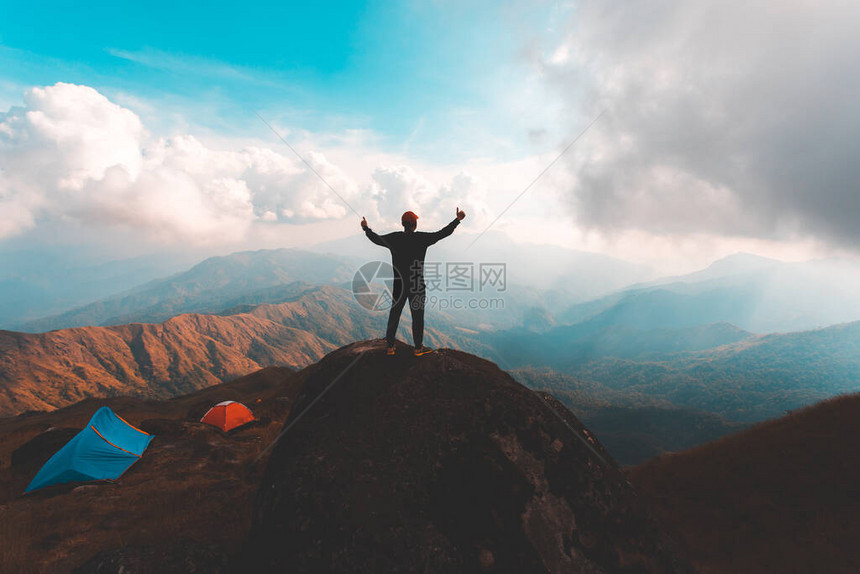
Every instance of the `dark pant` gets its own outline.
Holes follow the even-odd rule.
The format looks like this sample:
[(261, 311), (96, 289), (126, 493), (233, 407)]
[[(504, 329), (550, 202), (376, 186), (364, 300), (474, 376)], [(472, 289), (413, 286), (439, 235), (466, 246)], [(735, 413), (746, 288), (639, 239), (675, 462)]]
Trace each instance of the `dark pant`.
[(415, 347), (420, 347), (423, 343), (424, 315), (424, 309), (426, 301), (426, 293), (423, 281), (410, 289), (404, 289), (402, 280), (396, 279), (393, 282), (393, 302), (390, 312), (387, 326), (386, 339), (389, 345), (394, 345), (396, 333), (403, 308), (407, 300), (409, 300), (412, 319), (412, 325), (413, 339)]

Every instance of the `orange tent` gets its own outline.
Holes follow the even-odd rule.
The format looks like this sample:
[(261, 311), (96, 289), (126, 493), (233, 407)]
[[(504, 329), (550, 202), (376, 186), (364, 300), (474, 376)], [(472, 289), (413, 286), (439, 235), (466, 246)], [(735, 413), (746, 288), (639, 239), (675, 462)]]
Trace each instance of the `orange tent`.
[(226, 432), (255, 420), (252, 412), (244, 405), (240, 403), (232, 401), (224, 401), (214, 406), (202, 417), (201, 422), (215, 426)]

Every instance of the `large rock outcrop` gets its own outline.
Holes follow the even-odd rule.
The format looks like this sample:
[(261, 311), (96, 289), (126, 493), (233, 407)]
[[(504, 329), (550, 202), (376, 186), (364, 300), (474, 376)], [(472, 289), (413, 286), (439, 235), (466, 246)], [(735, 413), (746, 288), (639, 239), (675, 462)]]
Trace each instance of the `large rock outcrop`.
[(399, 346), (395, 357), (385, 356), (383, 341), (356, 343), (335, 351), (307, 370), (304, 386), (270, 458), (256, 503), (252, 532), (236, 564), (253, 572), (688, 572), (692, 569), (649, 515), (609, 454), (572, 414), (551, 397), (533, 393), (491, 363), (468, 354), (445, 349), (416, 359), (408, 347)]

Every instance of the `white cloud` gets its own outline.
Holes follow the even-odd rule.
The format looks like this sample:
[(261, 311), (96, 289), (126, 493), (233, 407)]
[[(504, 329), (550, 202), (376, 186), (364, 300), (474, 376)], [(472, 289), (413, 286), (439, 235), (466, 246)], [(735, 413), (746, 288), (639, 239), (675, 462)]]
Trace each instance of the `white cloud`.
[[(137, 231), (142, 239), (181, 245), (237, 244), (247, 239), (254, 224), (301, 224), (356, 217), (351, 208), (387, 224), (398, 221), (401, 213), (408, 209), (419, 211), (425, 224), (445, 223), (454, 217), (454, 207), (474, 208), (470, 216), (488, 218), (481, 181), (465, 173), (433, 176), (439, 184), (391, 156), (363, 147), (364, 139), (353, 134), (328, 138), (334, 148), (302, 152), (310, 167), (294, 156), (261, 146), (221, 138), (216, 150), (192, 135), (152, 138), (137, 115), (87, 86), (59, 83), (48, 87), (32, 89), (25, 94), (24, 105), (0, 115), (0, 240), (39, 226), (61, 221), (87, 228), (117, 228)], [(337, 164), (328, 159), (328, 151), (339, 158)]]
[(486, 188), (482, 180), (466, 172), (461, 171), (452, 176), (449, 183), (440, 184), (432, 181), (408, 165), (399, 164), (377, 168), (372, 175), (372, 181), (367, 192), (368, 198), (377, 209), (377, 215), (387, 222), (399, 224), (401, 214), (409, 209), (419, 215), (419, 226), (427, 229), (446, 224), (455, 217), (457, 206), (466, 211), (472, 227), (488, 224), (490, 212), (486, 202)]
[(208, 173), (190, 160), (191, 154), (171, 156), (162, 140), (147, 149), (149, 137), (138, 117), (132, 112), (113, 103), (91, 87), (59, 83), (45, 88), (33, 88), (25, 94), (24, 107), (13, 108), (0, 117), (0, 202), (2, 206), (1, 237), (13, 235), (33, 226), (59, 220), (75, 221), (84, 226), (124, 226), (142, 230), (152, 238), (168, 241), (182, 240), (200, 243), (217, 242), (241, 236), (253, 216), (248, 188), (244, 183), (229, 177), (223, 162), (214, 162)]
[[(0, 116), (0, 238), (15, 235), (35, 225), (58, 220), (75, 221), (84, 226), (124, 227), (141, 230), (145, 238), (164, 242), (227, 243), (242, 241), (255, 220), (300, 222), (343, 217), (347, 210), (336, 196), (300, 161), (259, 146), (227, 151), (211, 149), (191, 135), (151, 139), (138, 118), (131, 110), (117, 106), (91, 87), (60, 83), (44, 88), (34, 88), (25, 94), (25, 105)], [(355, 199), (359, 187), (319, 152), (308, 153), (309, 164), (344, 195)]]
[(142, 161), (139, 143), (146, 135), (138, 117), (132, 112), (114, 104), (91, 87), (59, 83), (49, 88), (34, 88), (26, 93), (24, 110), (9, 115), (4, 122), (11, 137), (6, 149), (14, 154), (11, 159), (17, 163), (25, 163), (30, 173), (39, 172), (46, 176), (61, 174), (58, 183), (62, 189), (79, 190), (87, 180), (102, 178), (109, 167), (120, 165), (134, 178), (139, 174)]

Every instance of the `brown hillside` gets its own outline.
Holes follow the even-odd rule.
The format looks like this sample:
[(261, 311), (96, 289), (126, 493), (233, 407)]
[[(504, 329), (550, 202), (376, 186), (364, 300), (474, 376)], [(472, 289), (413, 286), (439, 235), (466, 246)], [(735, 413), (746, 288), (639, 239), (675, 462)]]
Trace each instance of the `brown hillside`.
[[(250, 526), (252, 502), (266, 461), (252, 462), (279, 432), (302, 382), (302, 375), (283, 368), (268, 368), (230, 383), (210, 387), (189, 395), (164, 401), (129, 398), (90, 399), (56, 411), (0, 419), (0, 572), (70, 572), (100, 552), (119, 547), (160, 549), (151, 560), (164, 566), (158, 572), (187, 572), (193, 566), (202, 572), (218, 572)], [(116, 482), (50, 487), (25, 496), (20, 495), (42, 464), (105, 404), (129, 422), (156, 435), (143, 457)], [(197, 421), (209, 407), (223, 400), (237, 400), (249, 406), (260, 421), (227, 434)], [(126, 564), (125, 571), (140, 572)], [(174, 564), (171, 553), (178, 553)]]
[(161, 324), (137, 324), (107, 327), (91, 327), (67, 329), (40, 334), (28, 334), (0, 331), (0, 415), (12, 415), (28, 410), (51, 410), (91, 397), (130, 395), (139, 397), (162, 398), (189, 392), (244, 375), (270, 365), (302, 367), (318, 359), (335, 346), (309, 333), (249, 314), (223, 316), (191, 314), (175, 317)]
[[(378, 337), (384, 330), (385, 313), (371, 313), (355, 303), (350, 291), (325, 285), (307, 292), (294, 300), (277, 304), (266, 304), (221, 315), (191, 314), (180, 315), (159, 324), (136, 324), (102, 327), (83, 327), (34, 334), (0, 331), (0, 417), (32, 410), (52, 410), (87, 398), (129, 395), (145, 398), (164, 398), (190, 392), (271, 366), (305, 367), (333, 349), (354, 340)], [(444, 334), (431, 327), (425, 332), (428, 343), (435, 346), (453, 346), (475, 350), (474, 343), (467, 337), (459, 336), (437, 315), (431, 321), (452, 334)], [(399, 334), (404, 336), (411, 324), (406, 312)]]
[(643, 496), (650, 500), (659, 518), (678, 535), (703, 573), (860, 572), (860, 547), (856, 542), (860, 534), (860, 459), (856, 456), (860, 437), (860, 395), (851, 395), (824, 402), (740, 433), (688, 451), (655, 459), (632, 470), (632, 481)]

